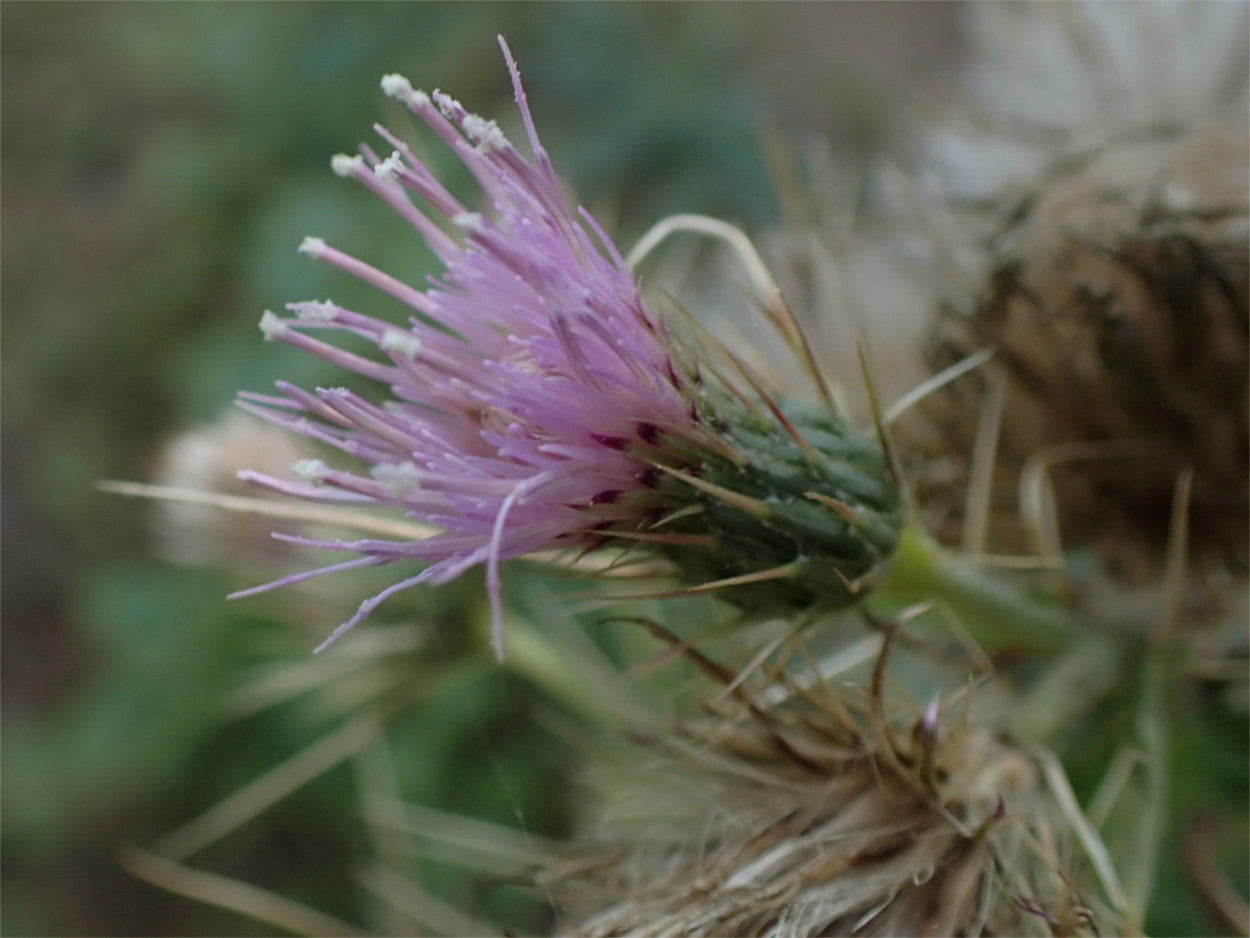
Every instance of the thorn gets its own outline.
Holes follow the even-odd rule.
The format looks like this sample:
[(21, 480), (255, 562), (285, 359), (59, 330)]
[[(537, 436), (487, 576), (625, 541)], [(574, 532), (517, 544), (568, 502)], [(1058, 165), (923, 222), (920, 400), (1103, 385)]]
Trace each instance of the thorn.
[(872, 377), (865, 345), (861, 337), (856, 343), (857, 353), (876, 431), (883, 450), (892, 479), (902, 495), (907, 501), (907, 489), (899, 460), (891, 442), (884, 420), (876, 387)]
[(751, 387), (764, 403), (777, 421), (799, 448), (810, 464), (817, 465), (821, 463), (820, 456), (785, 415), (773, 397), (767, 392), (762, 383), (749, 369), (734, 356), (726, 350), (742, 375)]
[(841, 517), (849, 524), (855, 527), (861, 526), (861, 515), (851, 506), (831, 496), (815, 491), (806, 491), (804, 496), (829, 508)]
[(609, 531), (608, 536), (624, 539), (656, 543), (711, 548), (718, 546), (720, 540), (712, 535), (669, 533), (664, 532), (654, 533), (631, 531)]
[(657, 463), (652, 463), (656, 468), (729, 505), (737, 508), (759, 519), (770, 519), (774, 514), (773, 509), (761, 500), (732, 490)]
[(787, 564), (751, 573), (709, 582), (688, 588), (691, 593), (707, 592), (760, 582), (790, 578), (797, 574), (802, 568), (802, 561), (794, 561)]
[(775, 298), (775, 302), (769, 305), (767, 311), (789, 341), (815, 384), (823, 402), (833, 416), (838, 416), (840, 412), (833, 395), (820, 368), (811, 345), (778, 288)]
[(794, 561), (787, 564), (751, 573), (672, 590), (630, 595), (608, 595), (600, 597), (609, 600), (661, 599), (682, 597), (701, 594), (734, 587), (773, 580), (791, 578), (801, 570), (802, 561)]
[(906, 393), (885, 410), (882, 422), (888, 426), (908, 410), (933, 393), (966, 373), (971, 371), (983, 364), (997, 354), (994, 349), (982, 349), (929, 378)]
[[(691, 350), (699, 368), (706, 370), (753, 416), (764, 417), (753, 401), (717, 366), (715, 355), (723, 357), (732, 366), (754, 387), (756, 383), (745, 371), (746, 366), (733, 354), (725, 343), (708, 329), (675, 297), (666, 293), (665, 298), (682, 318), (684, 327), (700, 347)], [(708, 346), (716, 355), (701, 354), (703, 345)]]
[(939, 699), (936, 694), (927, 708), (921, 720), (916, 724), (913, 738), (919, 750), (918, 776), (924, 784), (932, 790), (936, 790), (937, 750), (939, 739)]
[(702, 513), (706, 509), (702, 504), (695, 503), (673, 511), (665, 515), (650, 526), (654, 529), (688, 516)]
[(1163, 583), (1164, 590), (1162, 611), (1154, 639), (1155, 646), (1160, 649), (1166, 649), (1171, 639), (1177, 633), (1185, 589), (1184, 581), (1186, 572), (1189, 534), (1189, 519), (1194, 472), (1193, 468), (1186, 468), (1178, 477), (1175, 484), (1165, 561)]
[[(690, 320), (699, 331), (706, 334), (704, 340), (714, 344), (717, 352), (725, 357), (729, 362), (745, 380), (753, 392), (762, 400), (774, 417), (803, 453), (805, 458), (814, 465), (819, 465), (821, 460), (818, 454), (781, 410), (772, 395), (766, 390), (764, 382), (761, 377), (717, 338), (698, 324), (697, 319), (686, 313)], [(758, 415), (758, 411), (754, 404), (717, 370), (709, 369), (734, 396), (741, 403), (752, 413)]]

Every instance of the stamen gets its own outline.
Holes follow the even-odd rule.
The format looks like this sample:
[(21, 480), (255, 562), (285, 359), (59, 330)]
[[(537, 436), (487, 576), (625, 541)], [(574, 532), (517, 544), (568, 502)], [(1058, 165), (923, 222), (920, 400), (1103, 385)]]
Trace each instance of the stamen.
[(414, 361), (420, 352), (422, 345), (420, 338), (412, 332), (396, 329), (386, 329), (378, 343), (382, 351), (396, 353), (399, 357)]
[(373, 171), (377, 177), (388, 181), (397, 179), (401, 172), (405, 168), (401, 153), (397, 149), (387, 158), (381, 161), (375, 166)]
[(272, 341), (284, 335), (289, 329), (289, 325), (270, 310), (265, 310), (259, 322), (259, 327), (266, 341)]
[(482, 214), (477, 212), (464, 212), (453, 216), (451, 220), (454, 225), (468, 232), (481, 235), (485, 233), (485, 223)]
[(315, 485), (323, 484), (331, 471), (325, 462), (319, 459), (304, 459), (297, 462), (293, 465), (291, 471), (296, 477)]
[(392, 73), (383, 76), (381, 80), (381, 88), (386, 95), (402, 102), (411, 108), (416, 109), (429, 103), (429, 96), (422, 91), (414, 89), (409, 80), (404, 76)]
[(353, 176), (356, 172), (365, 169), (365, 163), (361, 155), (335, 154), (331, 159), (331, 168), (335, 174), (345, 178)]
[(370, 471), (373, 478), (382, 484), (391, 495), (397, 498), (401, 498), (421, 488), (421, 471), (412, 461), (393, 464), (383, 463), (375, 465)]
[(485, 153), (510, 149), (511, 145), (507, 138), (499, 127), (496, 121), (485, 119), (475, 114), (467, 114), (463, 120), (462, 125), (466, 134), (476, 145), (479, 152)]
[(442, 91), (437, 89), (431, 95), (433, 102), (446, 119), (457, 121), (465, 115), (465, 110), (459, 101)]
[(309, 301), (288, 304), (288, 309), (296, 314), (299, 319), (304, 321), (327, 322), (332, 322), (337, 319), (339, 311), (338, 306), (328, 299), (323, 301)]

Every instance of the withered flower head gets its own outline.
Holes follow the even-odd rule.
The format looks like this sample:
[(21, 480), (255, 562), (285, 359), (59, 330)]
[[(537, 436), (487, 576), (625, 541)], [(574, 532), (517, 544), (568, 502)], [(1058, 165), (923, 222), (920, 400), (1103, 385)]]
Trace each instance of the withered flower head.
[[(973, 69), (980, 95), (955, 107), (950, 122), (933, 132), (934, 149), (951, 156), (942, 172), (948, 225), (962, 235), (963, 268), (934, 303), (942, 309), (930, 359), (938, 370), (984, 350), (994, 351), (994, 363), (929, 401), (928, 413), (936, 425), (925, 460), (957, 459), (963, 469), (950, 485), (918, 467), (921, 500), (936, 517), (947, 492), (957, 522), (975, 446), (997, 443), (988, 549), (1043, 552), (1085, 547), (1099, 553), (1111, 574), (1136, 583), (1158, 578), (1179, 478), (1192, 472), (1189, 506), (1190, 557), (1196, 567), (1243, 573), (1247, 569), (1250, 439), (1250, 146), (1246, 143), (1245, 6), (1230, 4), (1088, 4), (982, 9)], [(1028, 51), (1026, 64), (1004, 56), (1011, 49)]]
[(1095, 934), (1097, 927), (1114, 930), (1114, 913), (1087, 908), (1071, 823), (1048, 785), (1045, 755), (1014, 748), (969, 721), (962, 704), (933, 703), (911, 716), (890, 715), (881, 688), (814, 682), (793, 674), (752, 697), (742, 687), (713, 707), (714, 715), (651, 738), (648, 756), (602, 771), (602, 806), (581, 840), (547, 870), (542, 882), (566, 906), (566, 931), (581, 935), (1026, 935)]

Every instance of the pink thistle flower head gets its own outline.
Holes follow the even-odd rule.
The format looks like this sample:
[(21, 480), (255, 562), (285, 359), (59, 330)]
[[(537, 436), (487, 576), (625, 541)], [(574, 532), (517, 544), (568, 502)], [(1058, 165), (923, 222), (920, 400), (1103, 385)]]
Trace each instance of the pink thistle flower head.
[[(379, 126), (377, 131), (393, 150), (385, 158), (362, 146), (360, 155), (333, 157), (334, 172), (362, 183), (409, 223), (436, 254), (445, 271), (422, 291), (312, 237), (300, 249), (407, 304), (413, 315), (401, 326), (325, 301), (289, 303), (287, 317), (266, 312), (260, 323), (265, 337), (300, 348), (390, 388), (390, 399), (377, 404), (343, 388), (304, 389), (279, 381), (277, 396), (243, 393), (241, 406), (345, 453), (364, 470), (337, 469), (315, 460), (295, 465), (295, 482), (247, 472), (249, 481), (289, 495), (321, 501), (391, 505), (441, 530), (425, 540), (320, 542), (322, 546), (358, 554), (351, 560), (234, 594), (245, 595), (330, 571), (406, 560), (418, 561), (423, 569), (367, 600), (321, 647), (360, 621), (387, 597), (413, 585), (446, 583), (476, 565), (485, 565), (498, 654), (501, 650), (499, 562), (548, 547), (592, 548), (620, 531), (637, 532), (691, 501), (725, 494), (714, 480), (691, 487), (695, 477), (737, 472), (746, 457), (724, 438), (722, 421), (709, 419), (709, 393), (694, 367), (680, 360), (664, 324), (648, 311), (618, 250), (586, 210), (571, 211), (534, 127), (516, 65), (500, 37), (532, 154), (526, 159), (491, 120), (482, 119), (442, 92), (427, 95), (396, 74), (382, 78), (383, 91), (402, 102), (451, 148), (479, 184), (490, 210), (474, 212), (442, 186), (404, 143)], [(354, 333), (376, 345), (379, 355), (363, 358), (320, 337), (335, 331)], [(666, 532), (669, 544), (707, 532), (688, 528)], [(696, 576), (737, 571), (702, 560)]]

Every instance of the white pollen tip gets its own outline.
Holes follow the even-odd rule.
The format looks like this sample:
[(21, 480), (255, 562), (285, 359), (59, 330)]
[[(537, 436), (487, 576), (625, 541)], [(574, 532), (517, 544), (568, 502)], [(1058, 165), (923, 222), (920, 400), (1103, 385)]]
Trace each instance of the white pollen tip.
[(259, 322), (259, 327), (266, 341), (271, 341), (287, 332), (289, 328), (288, 324), (270, 310), (265, 310)]
[(444, 116), (450, 119), (454, 120), (465, 113), (465, 110), (458, 100), (445, 93), (440, 90), (436, 89), (431, 95), (433, 102)]
[(360, 155), (335, 154), (331, 159), (331, 167), (333, 172), (340, 177), (350, 177), (364, 167), (364, 160)]
[(396, 329), (387, 329), (383, 334), (379, 342), (380, 349), (386, 352), (395, 354), (409, 360), (416, 360), (422, 345), (420, 338), (412, 332)]
[(482, 214), (477, 212), (467, 212), (454, 215), (451, 220), (454, 225), (466, 231), (477, 234), (483, 234), (485, 231), (485, 223)]
[(327, 248), (326, 242), (322, 238), (316, 237), (305, 237), (298, 248), (298, 252), (311, 255), (315, 257), (325, 252)]
[(392, 73), (383, 76), (381, 80), (381, 88), (386, 95), (401, 101), (407, 102), (416, 94), (409, 80), (403, 75)]
[(292, 474), (298, 478), (315, 485), (323, 484), (331, 471), (325, 462), (319, 459), (304, 459), (296, 462), (291, 469)]
[(338, 306), (328, 299), (323, 301), (312, 301), (292, 303), (287, 306), (288, 310), (295, 313), (299, 319), (306, 321), (331, 322), (336, 321), (339, 311)]
[(464, 117), (462, 124), (465, 133), (476, 145), (480, 152), (487, 152), (503, 150), (510, 147), (510, 143), (495, 121), (486, 119), (474, 114), (469, 114)]
[(373, 466), (370, 471), (373, 478), (384, 486), (388, 493), (394, 497), (400, 498), (421, 488), (421, 472), (413, 462), (403, 462), (395, 464), (380, 463)]
[(402, 155), (397, 149), (391, 155), (374, 166), (374, 173), (379, 178), (387, 180), (395, 180), (404, 167)]

